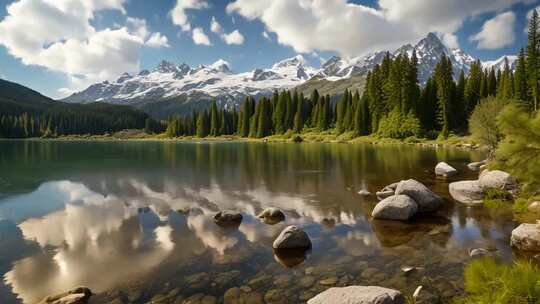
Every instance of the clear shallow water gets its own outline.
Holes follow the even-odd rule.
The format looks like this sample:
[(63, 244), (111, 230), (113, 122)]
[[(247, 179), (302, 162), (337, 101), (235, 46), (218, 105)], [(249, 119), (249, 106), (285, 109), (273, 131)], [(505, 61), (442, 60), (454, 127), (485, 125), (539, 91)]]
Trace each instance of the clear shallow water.
[[(241, 286), (237, 293), (258, 303), (301, 303), (327, 287), (357, 284), (393, 287), (409, 295), (420, 284), (434, 286), (448, 299), (463, 292), (462, 277), (464, 264), (469, 261), (468, 250), (477, 247), (496, 249), (499, 256), (508, 260), (513, 258), (509, 243), (510, 232), (516, 225), (508, 215), (491, 213), (485, 208), (467, 208), (448, 199), (445, 208), (436, 214), (417, 218), (408, 223), (372, 220), (369, 216), (377, 201), (375, 197), (362, 197), (356, 193), (363, 188), (374, 192), (388, 184), (402, 179), (415, 178), (446, 198), (448, 181), (434, 179), (433, 168), (438, 161), (447, 161), (461, 171), (455, 179), (473, 179), (476, 175), (465, 167), (468, 162), (482, 159), (482, 153), (474, 151), (410, 146), (387, 146), (328, 144), (202, 143), (0, 141), (0, 276), (4, 277), (0, 289), (0, 303), (34, 303), (47, 295), (83, 285), (98, 293), (92, 300), (96, 303), (105, 303), (117, 298), (143, 304), (154, 297), (169, 295), (169, 303), (201, 293), (221, 303), (226, 290)], [(270, 245), (282, 229), (291, 224), (303, 227), (312, 239), (313, 247), (304, 261), (301, 255), (275, 256)], [(213, 223), (212, 216), (223, 208), (241, 211), (245, 219), (237, 229), (224, 229)], [(287, 215), (285, 222), (267, 226), (254, 216), (264, 208), (280, 207)], [(407, 265), (421, 268), (405, 276), (400, 268)]]

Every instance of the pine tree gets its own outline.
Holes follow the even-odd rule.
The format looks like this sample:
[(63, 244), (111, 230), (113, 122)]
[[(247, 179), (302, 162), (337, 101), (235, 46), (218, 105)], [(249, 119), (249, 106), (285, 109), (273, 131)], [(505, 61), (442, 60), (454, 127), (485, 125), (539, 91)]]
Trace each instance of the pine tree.
[(219, 136), (219, 124), (218, 111), (217, 106), (215, 101), (212, 101), (210, 108), (210, 126), (209, 135), (212, 136)]
[(514, 92), (515, 98), (524, 101), (529, 100), (528, 95), (527, 76), (525, 50), (522, 48), (519, 55), (516, 65), (516, 69), (514, 75)]
[[(471, 64), (464, 92), (465, 109), (468, 117), (476, 105), (479, 101), (481, 97), (480, 93), (482, 84), (483, 74), (481, 62), (478, 60)], [(487, 85), (484, 80), (484, 87)], [(439, 81), (439, 79), (436, 80)]]
[(440, 61), (435, 70), (437, 81), (437, 93), (439, 109), (438, 110), (438, 115), (439, 121), (442, 127), (441, 134), (444, 138), (448, 137), (450, 129), (450, 111), (454, 85), (452, 71), (452, 64), (450, 60), (443, 54)]
[(197, 122), (197, 128), (196, 133), (197, 137), (203, 138), (207, 136), (208, 135), (207, 120), (207, 113), (206, 111), (202, 111), (198, 113)]
[[(305, 121), (305, 116), (304, 103), (303, 98), (298, 97), (297, 106), (294, 119), (294, 126), (293, 128), (295, 133), (299, 133), (302, 131)], [(296, 96), (296, 91), (295, 94)]]
[(537, 11), (535, 9), (529, 22), (528, 36), (527, 59), (527, 70), (528, 78), (529, 94), (532, 100), (532, 106), (535, 111), (538, 109), (538, 101), (540, 97), (540, 43), (539, 22), (540, 22)]

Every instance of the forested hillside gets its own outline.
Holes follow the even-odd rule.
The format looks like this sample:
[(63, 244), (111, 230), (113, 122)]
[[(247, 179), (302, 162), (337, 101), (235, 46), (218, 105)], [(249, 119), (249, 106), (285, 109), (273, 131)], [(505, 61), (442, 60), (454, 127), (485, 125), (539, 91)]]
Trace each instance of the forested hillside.
[(138, 110), (125, 106), (119, 106), (101, 103), (95, 103), (83, 105), (79, 104), (69, 104), (55, 101), (21, 85), (0, 79), (0, 138), (20, 138), (79, 134), (103, 134), (131, 128), (141, 129), (145, 127), (145, 123), (153, 126), (148, 115)]

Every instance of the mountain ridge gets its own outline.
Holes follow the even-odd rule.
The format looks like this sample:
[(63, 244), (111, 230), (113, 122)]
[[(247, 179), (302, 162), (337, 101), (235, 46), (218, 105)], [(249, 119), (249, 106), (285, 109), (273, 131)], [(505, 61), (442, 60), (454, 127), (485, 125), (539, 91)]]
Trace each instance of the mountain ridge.
[[(219, 105), (226, 108), (237, 107), (246, 96), (258, 97), (271, 95), (275, 90), (298, 88), (302, 90), (318, 88), (324, 89), (321, 94), (336, 94), (335, 87), (340, 87), (356, 79), (360, 79), (382, 61), (388, 51), (385, 50), (349, 59), (345, 59), (335, 56), (325, 61), (319, 69), (309, 66), (303, 55), (298, 55), (278, 61), (269, 68), (258, 68), (248, 72), (234, 73), (227, 61), (220, 59), (211, 64), (192, 67), (184, 63), (178, 64), (163, 60), (152, 70), (142, 70), (136, 74), (123, 73), (116, 81), (106, 81), (94, 84), (82, 91), (73, 94), (61, 101), (76, 103), (101, 102), (128, 105), (150, 110), (160, 117), (158, 105), (168, 108), (166, 115), (185, 114), (187, 110), (196, 110), (207, 106), (210, 100), (215, 99)], [(390, 52), (391, 56), (406, 54), (410, 57), (415, 50), (417, 52), (419, 83), (424, 84), (433, 72), (442, 54), (445, 53), (453, 63), (455, 78), (461, 70), (468, 72), (470, 66), (476, 59), (460, 49), (452, 49), (445, 46), (435, 33), (430, 33), (415, 44), (406, 44)], [(503, 68), (504, 57), (483, 63), (485, 67)], [(514, 56), (508, 56), (513, 65), (515, 61)]]

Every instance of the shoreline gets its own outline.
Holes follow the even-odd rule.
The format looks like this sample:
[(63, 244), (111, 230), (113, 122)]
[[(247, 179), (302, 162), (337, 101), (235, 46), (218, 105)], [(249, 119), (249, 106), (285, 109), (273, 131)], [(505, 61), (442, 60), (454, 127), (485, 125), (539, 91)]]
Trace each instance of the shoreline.
[(135, 136), (111, 135), (74, 135), (44, 138), (0, 138), (0, 140), (33, 141), (74, 141), (99, 142), (116, 141), (120, 142), (124, 141), (143, 142), (246, 142), (269, 143), (289, 143), (294, 144), (311, 143), (334, 144), (359, 144), (382, 145), (413, 145), (423, 147), (447, 147), (460, 148), (472, 150), (481, 150), (486, 148), (471, 141), (468, 136), (451, 136), (444, 140), (436, 140), (413, 138), (402, 139), (382, 138), (370, 135), (366, 136), (354, 137), (330, 134), (305, 133), (307, 134), (299, 134), (302, 139), (300, 142), (294, 142), (295, 135), (274, 135), (262, 138), (249, 138), (232, 135), (216, 136), (210, 136), (202, 138), (193, 136), (176, 137), (172, 138), (166, 137), (162, 134), (156, 135), (139, 134)]

